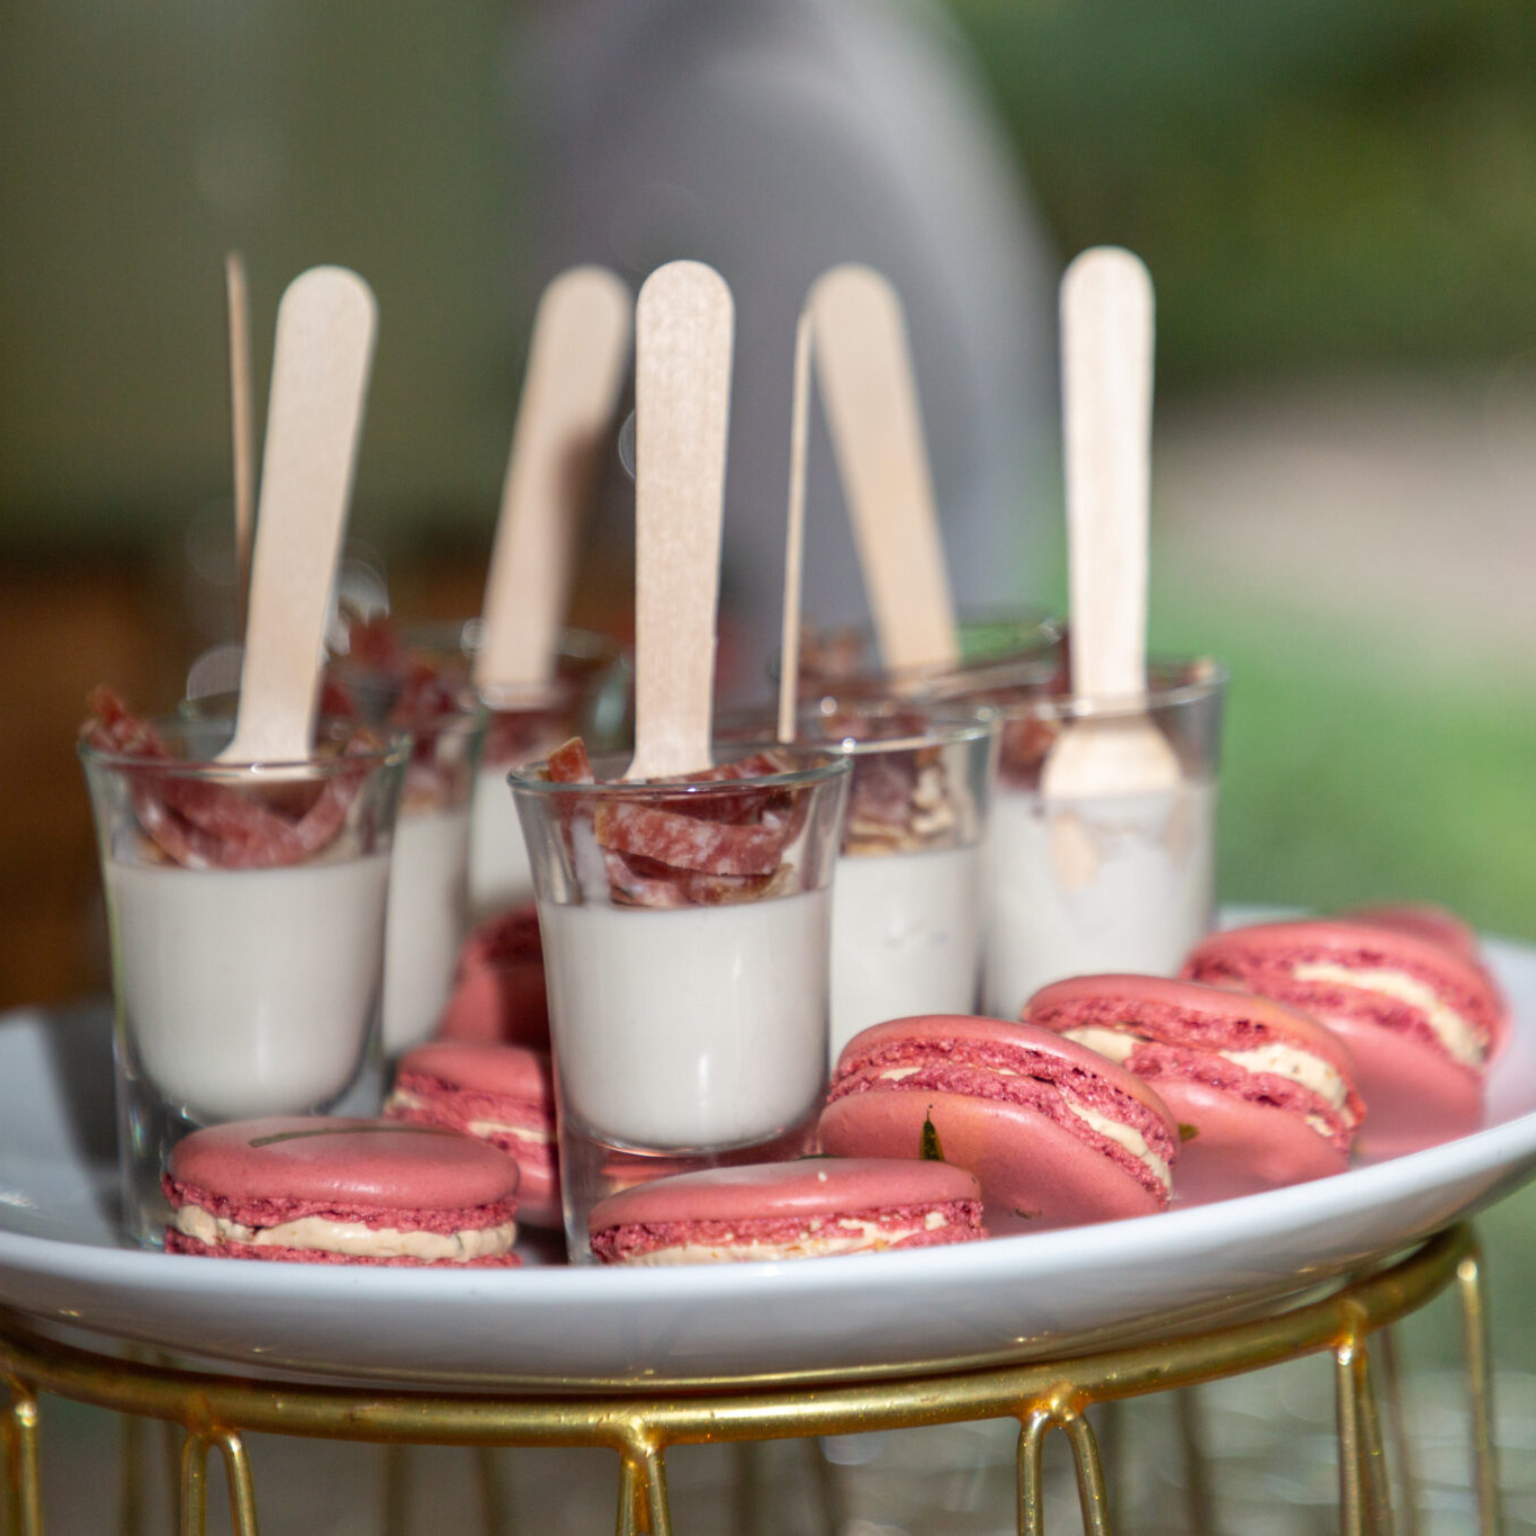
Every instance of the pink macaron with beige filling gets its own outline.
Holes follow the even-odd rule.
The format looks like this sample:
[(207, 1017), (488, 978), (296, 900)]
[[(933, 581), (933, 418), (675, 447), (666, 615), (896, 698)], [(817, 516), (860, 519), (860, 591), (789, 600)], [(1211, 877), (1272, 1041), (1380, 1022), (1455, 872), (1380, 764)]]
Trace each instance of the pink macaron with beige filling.
[(380, 1120), (313, 1116), (269, 1118), (231, 1123), (195, 1132), (174, 1146), (162, 1185), (173, 1215), (164, 1237), (167, 1252), (256, 1260), (446, 1268), (517, 1266), (513, 1249), (519, 1178), (517, 1165), (493, 1147), (452, 1130)]
[(971, 1016), (936, 1015), (894, 1020), (855, 1035), (842, 1052), (818, 1129), (824, 1150), (839, 1156), (918, 1157), (929, 1125), (942, 1157), (975, 1174), (981, 1183), (988, 1229), (994, 1234), (1051, 1229), (1155, 1213), (1167, 1207), (1179, 1145), (1176, 1119), (1152, 1088), (1088, 1048), (1031, 1025)]
[(1345, 1172), (1364, 1106), (1354, 1087), (1354, 1065), (1345, 1046), (1317, 1022), (1269, 1000), (1204, 985), (1139, 975), (1096, 975), (1069, 979), (1042, 988), (1025, 1007), (1026, 1020), (1097, 1051), (1151, 1085), (1177, 1118), (1183, 1144), (1175, 1180), (1175, 1197), (1180, 1204), (1200, 1204)]
[(980, 1190), (973, 1175), (940, 1161), (812, 1157), (783, 1162), (732, 1166), (671, 1176), (630, 1187), (596, 1204), (589, 1218), (592, 1250), (601, 1262), (648, 1266), (700, 1262), (800, 1259), (915, 1249), (982, 1239)]
[(1369, 1157), (1394, 1156), (1473, 1132), (1481, 1126), (1483, 1079), (1507, 1032), (1507, 1013), (1497, 990), (1482, 970), (1439, 942), (1377, 923), (1336, 920), (1306, 920), (1264, 924), (1213, 935), (1194, 948), (1183, 969), (1186, 978), (1268, 997), (1314, 1018), (1343, 1040), (1357, 1065), (1356, 1085), (1368, 1109), (1358, 1148)]
[(510, 1045), (444, 1041), (424, 1045), (407, 1052), (398, 1063), (394, 1088), (385, 1106), (386, 1117), (414, 1124), (447, 1126), (492, 1144), (517, 1162), (521, 1173), (518, 1217), (526, 1225), (558, 1228), (562, 1225), (551, 1058), (545, 1053)]

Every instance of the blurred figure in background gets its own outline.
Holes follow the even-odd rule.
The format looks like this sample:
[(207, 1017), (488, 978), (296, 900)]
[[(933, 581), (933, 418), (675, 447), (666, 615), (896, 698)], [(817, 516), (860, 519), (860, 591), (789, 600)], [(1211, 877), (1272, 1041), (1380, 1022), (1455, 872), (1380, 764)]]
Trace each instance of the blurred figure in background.
[[(729, 621), (723, 683), (745, 692), (761, 691), (764, 661), (779, 640), (794, 324), (810, 284), (837, 262), (866, 261), (889, 276), (905, 301), (952, 583), (961, 605), (1015, 603), (1040, 591), (1040, 552), (1054, 478), (1054, 260), (964, 46), (939, 6), (920, 0), (541, 0), (524, 14), (512, 51), (520, 243), (529, 253), (535, 287), (573, 262), (604, 262), (637, 286), (657, 264), (688, 256), (711, 262), (729, 280), (738, 306), (721, 611)], [(865, 614), (855, 555), (821, 426), (811, 440), (804, 611), (817, 622), (859, 621)], [(627, 550), (633, 539), (611, 502), (591, 534), (592, 552)]]

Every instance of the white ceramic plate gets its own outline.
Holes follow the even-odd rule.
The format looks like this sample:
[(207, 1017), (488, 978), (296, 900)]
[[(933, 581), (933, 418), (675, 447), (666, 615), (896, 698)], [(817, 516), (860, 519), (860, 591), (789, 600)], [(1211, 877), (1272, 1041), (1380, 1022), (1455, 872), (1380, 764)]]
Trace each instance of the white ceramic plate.
[(633, 1271), (547, 1267), (455, 1273), (254, 1263), (166, 1256), (125, 1248), (116, 1215), (110, 1063), (104, 1014), (12, 1014), (0, 1023), (0, 1302), (53, 1322), (242, 1364), (326, 1374), (582, 1385), (841, 1373), (1039, 1354), (1083, 1333), (1132, 1333), (1179, 1311), (1224, 1303), (1234, 1308), (1309, 1285), (1440, 1228), (1503, 1195), (1536, 1172), (1536, 950), (1494, 942), (1489, 953), (1516, 1010), (1513, 1036), (1491, 1073), (1485, 1130), (1452, 1143), (1325, 1180), (1211, 1206), (1098, 1226), (874, 1257)]

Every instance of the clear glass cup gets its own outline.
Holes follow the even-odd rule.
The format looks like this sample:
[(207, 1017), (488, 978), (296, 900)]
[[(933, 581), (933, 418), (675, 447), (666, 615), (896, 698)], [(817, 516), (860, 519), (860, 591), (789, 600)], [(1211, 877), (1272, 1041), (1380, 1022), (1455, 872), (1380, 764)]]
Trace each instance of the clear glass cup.
[[(369, 669), (338, 668), (331, 682), (328, 706), (364, 714), (366, 723), (383, 732), (410, 736), (410, 751), (394, 834), (386, 931), (382, 1039), (385, 1056), (391, 1060), (431, 1037), (451, 994), (459, 951), (470, 927), (468, 874), (471, 837), (471, 801), (487, 725), (487, 713), (476, 694), (464, 684), (431, 687), (403, 700), (397, 689), (384, 690)], [(238, 698), (228, 694), (184, 701), (185, 716), (230, 724)]]
[[(980, 609), (963, 613), (958, 624), (960, 663), (894, 670), (882, 666), (875, 631), (869, 625), (819, 629), (808, 624), (801, 634), (800, 695), (807, 700), (820, 693), (843, 699), (920, 694), (965, 698), (974, 690), (1003, 684), (1045, 686), (1057, 667), (1062, 625), (1042, 610), (1014, 609)], [(777, 654), (769, 664), (770, 679), (776, 686), (782, 669)]]
[[(998, 726), (995, 712), (985, 707), (921, 701), (823, 696), (797, 713), (799, 741), (849, 754), (852, 768), (833, 894), (830, 1062), (860, 1030), (890, 1019), (923, 1014), (972, 1013), (978, 1002), (983, 934), (983, 851), (997, 754)], [(755, 734), (762, 734), (763, 714), (750, 717)]]
[(541, 764), (512, 772), (510, 781), (532, 858), (549, 995), (567, 1242), (573, 1261), (590, 1261), (586, 1219), (593, 1204), (618, 1189), (667, 1173), (737, 1161), (763, 1161), (805, 1150), (826, 1086), (832, 879), (849, 768), (848, 758), (819, 749), (774, 747), (769, 761), (745, 744), (718, 748), (719, 776), (711, 780), (622, 782), (627, 760), (597, 759), (597, 783), (552, 782)]
[[(1190, 947), (1210, 928), (1215, 908), (1215, 853), (1221, 730), (1227, 672), (1213, 661), (1155, 661), (1149, 668), (1149, 692), (1133, 698), (1079, 702), (1062, 692), (1010, 686), (989, 695), (1000, 721), (999, 767), (987, 841), (986, 934), (982, 1011), (1000, 1018), (1017, 1018), (1028, 998), (1043, 985), (1068, 976), (1106, 972), (1174, 975)], [(1183, 772), (1177, 789), (1132, 795), (1047, 801), (1041, 793), (1041, 773), (1047, 755), (1065, 723), (1088, 718), (1107, 721), (1143, 716), (1169, 740)]]
[(379, 1020), (391, 844), (409, 748), (406, 738), (385, 739), (346, 723), (322, 722), (317, 755), (298, 763), (226, 764), (211, 760), (230, 737), (229, 719), (154, 721), (153, 728), (169, 757), (128, 754), (80, 744), (95, 818), (111, 939), (115, 1013), (114, 1045), (120, 1154), (127, 1225), (137, 1242), (159, 1247), (168, 1212), (159, 1186), (166, 1154), (180, 1137), (198, 1127), (255, 1116), (323, 1111), (379, 1088)]
[[(472, 789), (469, 882), (469, 910), (476, 921), (534, 900), (534, 881), (521, 826), (506, 785), (508, 771), (539, 760), (563, 741), (579, 735), (598, 752), (619, 751), (629, 744), (632, 726), (632, 672), (626, 651), (612, 638), (570, 628), (562, 633), (554, 676), (548, 688), (482, 688), (478, 691), (489, 716), (485, 741)], [(406, 628), (401, 637), (406, 652), (460, 667), (466, 683), (480, 647), (481, 621), (473, 620)]]

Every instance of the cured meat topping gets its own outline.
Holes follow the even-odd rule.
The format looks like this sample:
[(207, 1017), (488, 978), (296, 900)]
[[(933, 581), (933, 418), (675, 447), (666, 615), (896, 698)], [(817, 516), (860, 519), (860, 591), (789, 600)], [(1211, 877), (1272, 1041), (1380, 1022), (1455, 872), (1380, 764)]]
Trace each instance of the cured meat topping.
[[(89, 716), (81, 730), (81, 739), (100, 752), (143, 760), (144, 773), (132, 775), (131, 795), (142, 832), (166, 862), (194, 869), (250, 869), (284, 867), (310, 858), (332, 842), (343, 826), (368, 767), (361, 761), (354, 773), (341, 768), (314, 779), (257, 786), (197, 779), (159, 770), (180, 761), (148, 721), (131, 714), (117, 694), (102, 686), (88, 696)], [(376, 753), (382, 743), (369, 732), (354, 731), (337, 757), (344, 758)]]

